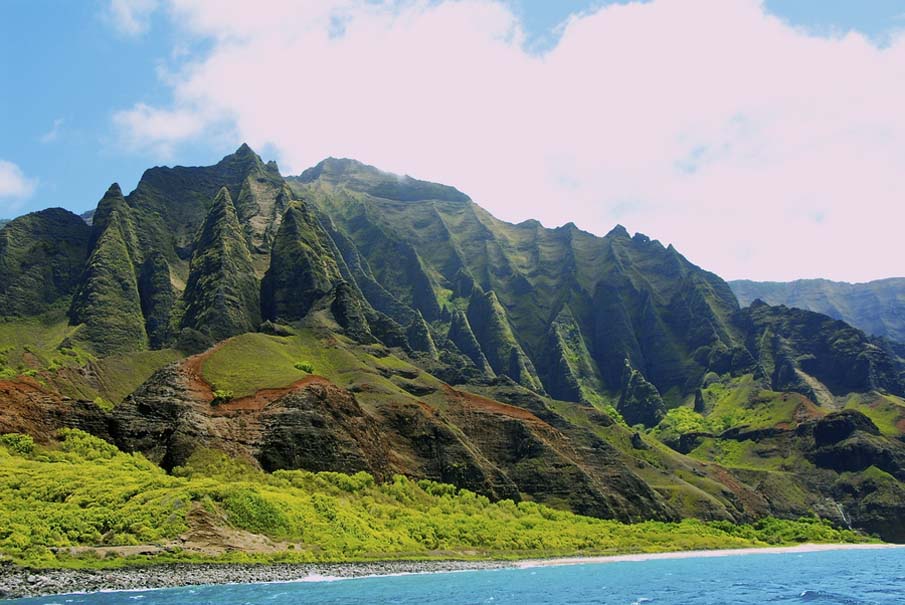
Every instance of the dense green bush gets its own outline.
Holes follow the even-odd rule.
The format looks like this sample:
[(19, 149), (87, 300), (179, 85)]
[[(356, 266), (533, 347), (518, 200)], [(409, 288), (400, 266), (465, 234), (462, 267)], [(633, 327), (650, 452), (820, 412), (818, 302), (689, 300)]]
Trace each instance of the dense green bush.
[[(37, 446), (25, 435), (0, 436), (0, 553), (26, 565), (111, 567), (127, 562), (120, 558), (73, 558), (52, 549), (80, 546), (180, 543), (175, 539), (189, 528), (188, 512), (198, 508), (238, 529), (259, 533), (289, 545), (284, 552), (257, 555), (234, 553), (215, 560), (241, 561), (327, 561), (432, 557), (436, 556), (513, 557), (722, 548), (806, 542), (863, 542), (863, 537), (813, 518), (796, 521), (765, 519), (751, 525), (686, 520), (678, 523), (645, 522), (630, 525), (584, 517), (531, 502), (491, 501), (486, 497), (448, 485), (398, 476), (380, 485), (369, 474), (314, 473), (298, 470), (266, 473), (216, 451), (199, 450), (170, 476), (139, 454), (124, 454), (108, 443), (80, 431), (67, 429), (59, 432), (60, 442), (52, 447)], [(177, 549), (157, 556), (156, 561), (211, 559)]]
[(32, 437), (28, 435), (16, 433), (0, 434), (0, 445), (4, 446), (11, 452), (16, 454), (25, 455), (31, 454), (34, 449), (34, 441)]
[(218, 389), (213, 391), (213, 396), (212, 405), (218, 405), (229, 402), (234, 398), (234, 394), (232, 390)]
[(299, 370), (310, 374), (314, 372), (314, 367), (312, 363), (308, 361), (299, 361), (294, 364), (294, 367)]

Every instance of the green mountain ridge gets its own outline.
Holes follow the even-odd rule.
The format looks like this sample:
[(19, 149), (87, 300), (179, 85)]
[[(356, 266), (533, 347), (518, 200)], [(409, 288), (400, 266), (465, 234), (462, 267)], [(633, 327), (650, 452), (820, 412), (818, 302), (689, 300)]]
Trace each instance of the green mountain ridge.
[(817, 312), (839, 319), (872, 335), (885, 338), (900, 343), (905, 343), (905, 278), (890, 278), (862, 283), (837, 282), (823, 279), (810, 279), (787, 282), (757, 282), (746, 279), (728, 282), (742, 305), (747, 306), (757, 298), (773, 305), (781, 304)]
[[(128, 196), (111, 185), (89, 221), (58, 208), (20, 217), (0, 229), (0, 398), (0, 433), (24, 432), (47, 444), (62, 427), (80, 428), (171, 470), (212, 449), (257, 468), (370, 473), (382, 482), (396, 474), (454, 484), (494, 498), (534, 501), (586, 515), (623, 520), (696, 518), (744, 522), (772, 515), (790, 518), (812, 514), (879, 533), (888, 539), (905, 539), (900, 481), (905, 474), (905, 364), (899, 351), (840, 321), (812, 312), (760, 303), (741, 308), (729, 284), (685, 259), (676, 249), (618, 226), (601, 238), (570, 224), (550, 230), (536, 221), (501, 222), (455, 188), (393, 175), (355, 161), (329, 158), (298, 176), (286, 178), (245, 145), (211, 167), (150, 168)], [(835, 441), (814, 437), (839, 422), (852, 429)], [(840, 463), (848, 452), (858, 452), (857, 469)], [(872, 508), (853, 501), (852, 493), (883, 505)]]
[(256, 330), (261, 321), (259, 284), (255, 276), (253, 261), (231, 197), (227, 188), (223, 187), (217, 194), (198, 234), (191, 260), (188, 278), (184, 294), (185, 308), (181, 326), (194, 329), (217, 341), (241, 333)]

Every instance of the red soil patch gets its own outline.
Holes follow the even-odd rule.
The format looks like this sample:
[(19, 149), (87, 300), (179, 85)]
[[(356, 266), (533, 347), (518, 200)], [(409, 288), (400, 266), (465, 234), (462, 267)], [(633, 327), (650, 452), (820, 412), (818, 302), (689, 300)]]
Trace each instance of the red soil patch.
[(818, 419), (825, 416), (826, 412), (813, 403), (810, 399), (802, 395), (798, 395), (800, 401), (794, 412), (794, 418), (797, 423), (812, 419)]
[(80, 420), (89, 421), (90, 417), (97, 417), (99, 410), (94, 404), (74, 401), (46, 389), (30, 377), (22, 377), (15, 380), (0, 381), (0, 433), (12, 432), (29, 434), (40, 442), (51, 442), (56, 430), (70, 423), (79, 424)]
[(261, 389), (250, 395), (234, 399), (228, 402), (216, 406), (215, 410), (224, 412), (242, 410), (259, 411), (272, 401), (297, 389), (310, 384), (321, 384), (328, 385), (333, 383), (323, 377), (315, 375), (309, 375), (285, 387)]
[(529, 411), (522, 408), (503, 403), (471, 393), (454, 389), (448, 385), (444, 385), (444, 388), (448, 394), (466, 407), (476, 408), (482, 411), (503, 415), (535, 423), (546, 425), (547, 424)]
[(207, 359), (221, 348), (228, 341), (221, 341), (209, 349), (199, 354), (194, 355), (185, 359), (182, 364), (189, 382), (189, 387), (198, 399), (203, 400), (212, 401), (214, 397), (213, 392), (209, 384), (203, 379), (202, 368), (203, 364)]
[[(270, 402), (298, 388), (311, 384), (333, 384), (325, 378), (315, 375), (310, 375), (284, 387), (260, 389), (251, 395), (240, 397), (216, 406), (214, 411), (220, 413), (234, 411), (255, 411), (263, 409)], [(218, 343), (206, 351), (187, 358), (183, 361), (183, 367), (189, 382), (189, 387), (197, 399), (210, 402), (214, 399), (213, 391), (209, 383), (204, 380), (202, 370), (204, 362), (230, 340), (228, 339)]]
[(905, 418), (900, 418), (895, 424), (896, 429), (903, 433), (905, 433)]
[(769, 509), (766, 500), (759, 494), (748, 486), (742, 483), (726, 469), (718, 465), (710, 464), (705, 466), (709, 476), (725, 486), (736, 496), (743, 509), (747, 511), (755, 511), (760, 514), (764, 514)]

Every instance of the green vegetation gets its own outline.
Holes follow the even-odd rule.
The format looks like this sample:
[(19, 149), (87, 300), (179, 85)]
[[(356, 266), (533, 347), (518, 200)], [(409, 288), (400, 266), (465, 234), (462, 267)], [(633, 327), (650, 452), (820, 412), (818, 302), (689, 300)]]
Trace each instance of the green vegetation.
[[(735, 503), (732, 495), (718, 477), (710, 474), (715, 468), (698, 462), (680, 454), (653, 437), (641, 438), (644, 447), (637, 447), (638, 441), (634, 436), (635, 431), (609, 413), (611, 419), (616, 420), (614, 424), (600, 423), (592, 409), (565, 402), (554, 402), (551, 408), (574, 425), (586, 428), (618, 450), (630, 464), (633, 471), (652, 487), (665, 496), (681, 515), (690, 517), (708, 511), (715, 516), (733, 514)], [(808, 510), (808, 506), (801, 506), (800, 511)], [(654, 434), (659, 435), (655, 429)]]
[(0, 321), (0, 378), (11, 378), (31, 370), (41, 370), (80, 366), (93, 359), (93, 355), (72, 343), (71, 338), (77, 329), (69, 326), (65, 314), (65, 309), (58, 305), (43, 315), (29, 318), (18, 318)]
[(286, 386), (304, 377), (307, 371), (296, 367), (299, 359), (310, 359), (309, 363), (318, 368), (321, 374), (330, 377), (339, 372), (338, 368), (354, 368), (357, 364), (355, 358), (341, 349), (324, 346), (308, 330), (292, 337), (280, 337), (259, 333), (244, 334), (227, 341), (202, 364), (203, 378), (216, 388), (231, 390), (238, 396), (249, 395), (260, 389)]
[[(79, 328), (68, 325), (64, 310), (58, 307), (43, 315), (32, 318), (19, 318), (0, 322), (0, 379), (10, 379), (20, 376), (37, 377), (47, 386), (57, 390), (63, 395), (77, 399), (92, 400), (100, 398), (112, 404), (117, 404), (161, 367), (182, 357), (180, 353), (172, 349), (141, 351), (99, 358), (74, 342), (73, 338)], [(91, 370), (90, 375), (77, 370), (88, 366)]]
[(271, 256), (271, 262), (262, 284), (262, 306), (265, 318), (287, 322), (298, 321), (306, 315), (316, 301), (324, 296), (343, 278), (329, 244), (330, 240), (310, 205), (294, 202), (286, 210), (274, 241)]
[(750, 429), (768, 428), (784, 425), (790, 427), (797, 424), (797, 414), (804, 411), (805, 417), (818, 416), (824, 414), (801, 395), (793, 393), (780, 393), (762, 389), (751, 374), (737, 378), (711, 382), (701, 390), (701, 403), (705, 411), (701, 413), (686, 406), (670, 409), (652, 433), (663, 441), (673, 441), (681, 435), (691, 433), (708, 433), (719, 434), (731, 428), (744, 427)]
[(884, 435), (896, 436), (905, 433), (905, 402), (902, 398), (887, 394), (851, 394), (845, 404), (846, 409), (854, 409), (861, 412), (870, 418)]
[[(199, 403), (195, 377), (210, 384), (216, 404), (302, 381), (334, 382), (310, 387), (305, 406), (321, 397), (316, 409), (287, 409), (248, 440), (246, 428), (261, 426), (258, 409), (212, 411), (201, 405), (191, 421), (206, 429), (208, 415), (231, 428), (196, 432), (208, 445), (255, 456), (265, 442), (274, 456), (267, 468), (313, 467), (304, 446), (321, 439), (345, 445), (363, 461), (340, 468), (369, 468), (382, 479), (396, 472), (434, 476), (490, 494), (524, 498), (620, 519), (695, 517), (711, 519), (756, 518), (767, 510), (835, 515), (866, 502), (849, 516), (857, 526), (902, 540), (902, 501), (889, 483), (905, 478), (905, 376), (901, 349), (812, 312), (760, 305), (741, 310), (726, 282), (688, 262), (674, 249), (618, 226), (602, 238), (568, 225), (548, 230), (534, 220), (512, 225), (498, 220), (452, 188), (387, 174), (350, 160), (328, 160), (298, 178), (287, 179), (245, 145), (212, 167), (152, 168), (127, 197), (113, 184), (98, 206), (92, 227), (62, 209), (21, 216), (0, 232), (0, 379), (34, 378), (3, 386), (18, 405), (0, 408), (1, 429), (31, 431), (43, 440), (56, 427), (72, 424), (123, 433), (122, 416), (135, 424), (136, 448), (151, 453), (159, 446), (147, 424), (158, 422), (176, 436), (188, 416), (156, 414), (155, 396), (182, 389), (178, 407)], [(812, 451), (807, 425), (843, 406), (865, 413), (881, 429)], [(257, 509), (244, 495), (186, 501), (236, 522), (237, 509)], [(193, 364), (159, 374), (124, 407), (115, 408), (165, 364), (205, 351), (198, 378)], [(270, 491), (279, 476), (237, 479), (287, 515)], [(162, 444), (181, 463), (195, 444)], [(293, 419), (319, 415), (323, 408), (344, 411), (308, 424)], [(258, 403), (286, 397), (288, 389), (259, 394)], [(304, 543), (290, 518), (285, 535)], [(681, 438), (690, 433), (725, 434), (725, 438)], [(203, 475), (193, 471), (178, 478), (194, 485)], [(579, 549), (577, 544), (544, 543), (543, 548)], [(336, 460), (315, 468), (339, 469)], [(10, 441), (11, 452), (28, 446)]]
[(543, 388), (532, 363), (518, 342), (509, 323), (506, 312), (495, 293), (491, 291), (485, 294), (475, 290), (469, 303), (467, 317), (475, 336), (480, 344), (489, 363), (496, 373), (507, 375), (527, 388), (541, 392)]
[(185, 304), (185, 313), (182, 320), (183, 327), (193, 328), (217, 340), (257, 329), (261, 322), (259, 286), (251, 256), (228, 189), (224, 186), (216, 196), (199, 234), (193, 254), (184, 296)]
[(83, 269), (88, 253), (89, 238), (91, 230), (80, 217), (66, 210), (55, 208), (25, 215), (10, 222), (8, 226), (0, 231), (0, 316), (13, 317), (33, 316), (47, 312), (52, 306), (72, 294)]
[(312, 363), (308, 361), (299, 361), (294, 364), (295, 369), (297, 369), (303, 372), (309, 373), (309, 374), (314, 372), (314, 367)]
[(666, 433), (678, 435), (701, 432), (708, 432), (713, 430), (713, 423), (701, 415), (690, 408), (686, 407), (679, 407), (668, 411), (663, 419), (656, 428), (655, 434), (661, 436)]
[(72, 371), (76, 366), (75, 360), (64, 366), (59, 364), (48, 366), (49, 370), (64, 368), (71, 368), (67, 371), (48, 372), (43, 375), (48, 383), (62, 394), (76, 399), (95, 400), (101, 399), (111, 407), (119, 403), (143, 383), (157, 370), (167, 364), (182, 358), (182, 354), (174, 349), (163, 349), (154, 351), (143, 351), (125, 355), (118, 355), (92, 360), (90, 365), (92, 372), (90, 378), (85, 376), (82, 372)]
[(565, 305), (551, 325), (549, 336), (550, 343), (545, 352), (547, 358), (539, 364), (543, 371), (544, 384), (551, 396), (561, 399), (589, 403), (596, 405), (604, 405), (604, 389), (595, 369), (595, 365), (584, 338), (568, 306)]
[(626, 383), (617, 405), (617, 409), (628, 424), (633, 425), (639, 424), (648, 427), (656, 426), (664, 416), (666, 410), (664, 402), (655, 386), (646, 380), (642, 373), (634, 369), (626, 361)]
[(4, 447), (10, 452), (17, 455), (25, 456), (31, 454), (34, 450), (35, 445), (32, 436), (15, 433), (0, 434), (0, 446)]
[(385, 382), (378, 373), (387, 369), (417, 371), (412, 365), (392, 356), (375, 357), (366, 353), (366, 349), (352, 345), (335, 335), (323, 340), (310, 329), (301, 329), (295, 336), (282, 337), (259, 333), (243, 334), (227, 341), (207, 358), (202, 365), (202, 374), (205, 380), (215, 388), (233, 390), (237, 397), (249, 395), (261, 389), (287, 386), (315, 371), (320, 375), (340, 385), (346, 385), (358, 378), (365, 378), (372, 382)]
[(103, 211), (103, 221), (96, 224), (96, 229), (103, 229), (98, 235), (70, 309), (71, 324), (83, 324), (74, 337), (100, 355), (124, 353), (146, 349), (148, 344), (135, 264), (140, 262), (138, 236), (131, 210), (125, 202), (118, 185), (112, 185), (100, 203), (98, 208)]
[[(212, 451), (200, 451), (170, 476), (138, 454), (125, 454), (103, 441), (76, 430), (62, 430), (56, 447), (35, 446), (28, 438), (9, 434), (0, 439), (0, 551), (16, 563), (34, 566), (100, 567), (179, 560), (336, 561), (441, 557), (517, 557), (741, 547), (808, 542), (859, 542), (867, 539), (850, 531), (836, 529), (814, 518), (791, 521), (765, 519), (751, 525), (686, 520), (679, 523), (646, 522), (630, 525), (579, 516), (529, 502), (490, 502), (487, 498), (447, 485), (398, 477), (379, 485), (369, 475), (280, 471), (268, 475)], [(264, 554), (231, 553), (218, 558), (176, 549), (174, 539), (191, 527), (193, 514), (205, 514), (236, 529), (265, 535), (281, 547)], [(154, 557), (104, 558), (69, 554), (70, 547), (173, 543), (173, 547)]]
[(218, 389), (213, 391), (213, 396), (212, 405), (218, 405), (222, 404), (227, 403), (233, 399), (234, 395), (233, 391), (229, 390)]

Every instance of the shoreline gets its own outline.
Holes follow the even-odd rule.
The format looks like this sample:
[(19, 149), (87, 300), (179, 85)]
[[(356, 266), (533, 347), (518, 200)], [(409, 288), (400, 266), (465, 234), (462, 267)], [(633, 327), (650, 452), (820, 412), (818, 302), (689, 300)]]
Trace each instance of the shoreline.
[(529, 568), (678, 559), (752, 555), (805, 553), (844, 550), (873, 550), (905, 547), (894, 544), (802, 544), (797, 546), (679, 551), (618, 555), (584, 556), (513, 560), (438, 560), (308, 564), (234, 564), (200, 563), (171, 564), (92, 570), (56, 569), (36, 570), (0, 564), (0, 600), (91, 592), (135, 591), (203, 585), (328, 581), (370, 577), (500, 569), (525, 569)]

